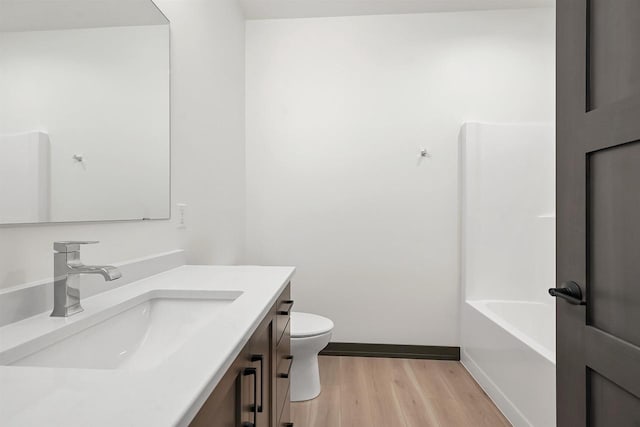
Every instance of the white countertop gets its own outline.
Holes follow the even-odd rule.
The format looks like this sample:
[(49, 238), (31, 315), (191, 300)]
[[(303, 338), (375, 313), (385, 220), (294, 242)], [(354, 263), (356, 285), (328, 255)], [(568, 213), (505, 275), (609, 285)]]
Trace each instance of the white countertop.
[(232, 304), (232, 308), (190, 337), (185, 344), (162, 364), (148, 370), (75, 369), (10, 366), (0, 366), (0, 424), (4, 427), (30, 426), (109, 427), (137, 426), (186, 426), (191, 421), (249, 339), (285, 287), (296, 269), (289, 267), (263, 267), (183, 266), (83, 300), (84, 312), (68, 318), (50, 318), (48, 312), (0, 328), (0, 352), (24, 343), (153, 290), (209, 290), (242, 291), (242, 295)]

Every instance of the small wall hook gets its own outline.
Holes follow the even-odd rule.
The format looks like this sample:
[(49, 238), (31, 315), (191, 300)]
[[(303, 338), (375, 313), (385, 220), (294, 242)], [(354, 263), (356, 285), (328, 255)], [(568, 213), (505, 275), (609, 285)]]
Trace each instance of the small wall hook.
[(83, 162), (84, 158), (83, 155), (79, 154), (74, 154), (72, 157), (72, 159), (78, 162)]
[(427, 149), (423, 147), (420, 151), (419, 153), (419, 157), (426, 158), (430, 158), (431, 156)]

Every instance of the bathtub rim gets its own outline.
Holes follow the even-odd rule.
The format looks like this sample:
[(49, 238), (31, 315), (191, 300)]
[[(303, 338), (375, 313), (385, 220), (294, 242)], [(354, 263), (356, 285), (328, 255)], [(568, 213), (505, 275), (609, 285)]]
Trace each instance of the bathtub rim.
[(554, 365), (556, 365), (556, 354), (516, 327), (511, 324), (486, 306), (487, 303), (510, 303), (533, 304), (540, 304), (545, 305), (545, 303), (535, 301), (517, 300), (483, 299), (479, 300), (465, 300), (465, 303), (495, 323), (511, 335), (535, 351)]

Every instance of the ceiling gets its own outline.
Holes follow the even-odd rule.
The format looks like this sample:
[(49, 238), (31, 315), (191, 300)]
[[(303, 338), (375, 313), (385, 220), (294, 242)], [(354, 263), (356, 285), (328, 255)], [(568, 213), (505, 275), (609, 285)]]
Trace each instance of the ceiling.
[(151, 0), (0, 0), (0, 31), (28, 31), (123, 26), (168, 24), (167, 20)]
[(299, 18), (310, 17), (352, 16), (361, 15), (398, 14), (473, 10), (506, 9), (542, 7), (550, 7), (555, 5), (555, 0), (239, 0), (243, 5), (247, 19)]

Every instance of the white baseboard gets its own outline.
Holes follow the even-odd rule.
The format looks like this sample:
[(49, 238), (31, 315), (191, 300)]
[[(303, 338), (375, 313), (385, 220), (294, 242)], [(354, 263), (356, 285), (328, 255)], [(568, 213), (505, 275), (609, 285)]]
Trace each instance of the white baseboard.
[(514, 427), (533, 427), (531, 423), (526, 418), (511, 401), (478, 365), (462, 347), (461, 350), (461, 363), (494, 403), (498, 408)]

